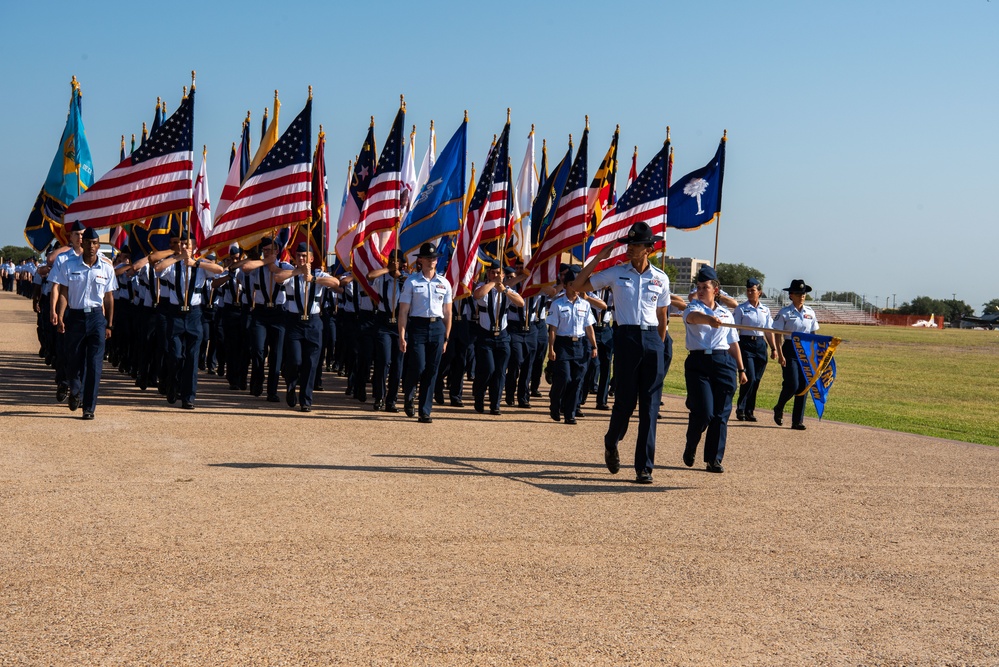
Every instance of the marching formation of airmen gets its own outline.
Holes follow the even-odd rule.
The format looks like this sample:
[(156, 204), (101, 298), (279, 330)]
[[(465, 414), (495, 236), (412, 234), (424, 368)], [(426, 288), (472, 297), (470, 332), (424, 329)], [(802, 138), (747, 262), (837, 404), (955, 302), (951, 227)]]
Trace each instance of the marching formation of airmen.
[[(56, 400), (94, 420), (103, 359), (132, 378), (139, 390), (157, 389), (169, 403), (195, 410), (199, 370), (226, 378), (230, 391), (245, 391), (273, 402), (310, 413), (315, 391), (323, 391), (323, 371), (346, 378), (346, 394), (378, 411), (404, 414), (430, 424), (434, 404), (464, 407), (468, 379), (474, 411), (501, 416), (503, 406), (537, 407), (543, 375), (550, 385), (547, 408), (553, 421), (575, 425), (591, 393), (597, 410), (610, 412), (603, 457), (611, 474), (620, 471), (619, 444), (637, 407), (639, 413), (634, 464), (637, 483), (651, 484), (663, 380), (673, 356), (667, 315), (681, 315), (686, 323), (688, 408), (690, 415), (683, 461), (690, 467), (701, 436), (706, 433), (704, 456), (708, 471), (721, 473), (728, 417), (739, 386), (738, 419), (754, 421), (755, 395), (767, 361), (763, 341), (774, 351), (775, 338), (719, 326), (734, 319), (766, 329), (773, 324), (768, 311), (760, 311), (758, 292), (740, 307), (718, 289), (717, 277), (709, 266), (701, 270), (689, 302), (670, 292), (669, 278), (649, 261), (659, 237), (639, 221), (617, 242), (626, 246), (626, 261), (596, 273), (593, 268), (611, 254), (610, 245), (585, 267), (563, 265), (558, 283), (526, 298), (520, 292), (528, 273), (522, 267), (489, 263), (470, 297), (453, 301), (451, 284), (438, 271), (435, 245), (424, 243), (410, 272), (402, 255), (393, 250), (385, 267), (366, 276), (376, 301), (349, 273), (335, 277), (315, 267), (309, 244), (298, 244), (289, 264), (280, 259), (280, 249), (266, 237), (251, 253), (232, 245), (226, 258), (196, 257), (190, 239), (172, 237), (170, 248), (133, 261), (126, 246), (113, 264), (100, 253), (96, 233), (76, 223), (68, 228), (70, 245), (50, 252), (44, 265), (30, 272), (42, 356), (55, 370)], [(795, 425), (801, 422), (796, 400)]]

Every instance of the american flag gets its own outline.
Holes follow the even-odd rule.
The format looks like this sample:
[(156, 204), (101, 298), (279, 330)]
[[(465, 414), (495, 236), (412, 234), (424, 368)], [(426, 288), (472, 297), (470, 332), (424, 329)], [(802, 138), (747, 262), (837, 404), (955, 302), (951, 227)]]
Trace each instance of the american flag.
[(471, 285), (476, 276), (478, 268), (478, 252), (482, 234), (485, 215), (491, 198), (498, 151), (491, 149), (487, 161), (468, 206), (464, 222), (456, 239), (453, 255), (448, 263), (446, 277), (452, 286), (453, 296), (455, 300), (471, 294)]
[[(654, 235), (665, 235), (667, 208), (667, 195), (671, 173), (670, 143), (668, 138), (662, 149), (642, 171), (619, 199), (617, 205), (606, 217), (596, 232), (586, 260), (591, 261), (606, 246), (627, 234), (630, 227), (637, 222), (644, 221), (652, 228)], [(600, 271), (619, 263), (624, 258), (627, 246), (623, 244), (617, 244), (610, 256), (596, 266), (593, 271)], [(663, 242), (658, 242), (656, 248), (662, 247)]]
[(561, 196), (558, 201), (554, 217), (546, 232), (539, 248), (525, 268), (530, 272), (521, 294), (526, 297), (535, 295), (544, 287), (552, 285), (556, 282), (562, 253), (584, 244), (587, 236), (587, 201), (589, 190), (587, 175), (587, 154), (588, 128), (583, 134), (578, 151), (574, 160)]
[(241, 140), (238, 149), (234, 144), (230, 158), (230, 168), (219, 199), (218, 208), (215, 214), (215, 220), (216, 224), (235, 198), (243, 179), (249, 168), (250, 160), (249, 155), (250, 149), (249, 145), (250, 135), (249, 118), (243, 121)]
[(193, 205), (193, 116), (195, 92), (193, 88), (174, 114), (152, 133), (144, 143), (100, 179), (86, 192), (75, 199), (65, 212), (65, 220), (70, 222), (78, 220), (88, 227), (104, 228), (142, 220), (175, 212), (190, 211)]
[(300, 242), (308, 243), (313, 253), (312, 267), (325, 270), (326, 266), (327, 242), (329, 230), (328, 193), (328, 188), (325, 164), (325, 134), (321, 127), (313, 160), (312, 183), (312, 218), (309, 224), (296, 227), (288, 246), (293, 252)]
[(405, 104), (398, 111), (385, 145), (379, 157), (377, 169), (371, 180), (358, 223), (351, 256), (351, 269), (356, 281), (362, 286), (377, 305), (380, 297), (367, 278), (369, 272), (384, 267), (386, 261), (383, 250), (399, 222), (401, 212), (403, 140), (405, 117)]
[(311, 174), (311, 121), (312, 101), (311, 96), (305, 107), (270, 150), (250, 177), (241, 185), (232, 202), (216, 222), (211, 234), (205, 241), (206, 247), (216, 247), (276, 229), (309, 221), (312, 215)]
[(377, 153), (374, 132), (374, 121), (372, 117), (362, 148), (355, 161), (352, 172), (349, 177), (349, 186), (341, 209), (337, 227), (337, 239), (335, 245), (335, 253), (341, 265), (350, 266), (351, 256), (360, 216), (377, 163)]
[[(510, 213), (508, 202), (510, 191), (509, 164), (509, 144), (510, 122), (507, 121), (492, 152), (495, 160), (491, 191), (483, 213), (481, 245), (492, 244), (499, 241), (503, 236), (507, 236), (509, 231)], [(500, 252), (489, 252), (493, 257), (498, 258)]]

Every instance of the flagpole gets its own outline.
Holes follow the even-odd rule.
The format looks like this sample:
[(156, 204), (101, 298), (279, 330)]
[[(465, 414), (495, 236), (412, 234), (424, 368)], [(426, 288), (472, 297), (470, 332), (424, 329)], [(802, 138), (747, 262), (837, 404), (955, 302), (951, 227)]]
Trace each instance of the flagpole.
[[(668, 193), (670, 185), (672, 158), (672, 150), (671, 143), (670, 126), (667, 125), (665, 145), (669, 147), (664, 177), (666, 181), (665, 186), (667, 205), (664, 209), (662, 222), (663, 230), (663, 244), (660, 253), (660, 269), (664, 269), (665, 264), (667, 244), (666, 240), (668, 216)], [(637, 145), (636, 147), (636, 156), (637, 154)]]
[[(716, 226), (716, 232), (714, 254), (712, 266), (717, 267), (717, 260), (720, 228), (721, 206), (722, 189), (724, 170), (724, 151), (723, 149), (720, 167), (719, 190), (719, 194), (717, 218), (715, 222)], [(724, 146), (727, 141), (727, 128), (723, 132), (722, 142)]]

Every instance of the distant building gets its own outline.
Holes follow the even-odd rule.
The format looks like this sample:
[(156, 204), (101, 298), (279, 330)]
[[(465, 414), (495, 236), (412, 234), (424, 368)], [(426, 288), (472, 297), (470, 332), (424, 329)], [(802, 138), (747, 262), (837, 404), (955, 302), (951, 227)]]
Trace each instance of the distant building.
[(665, 256), (664, 264), (674, 267), (677, 271), (677, 274), (675, 282), (677, 286), (684, 288), (690, 285), (699, 270), (702, 266), (711, 264), (710, 260), (694, 258)]

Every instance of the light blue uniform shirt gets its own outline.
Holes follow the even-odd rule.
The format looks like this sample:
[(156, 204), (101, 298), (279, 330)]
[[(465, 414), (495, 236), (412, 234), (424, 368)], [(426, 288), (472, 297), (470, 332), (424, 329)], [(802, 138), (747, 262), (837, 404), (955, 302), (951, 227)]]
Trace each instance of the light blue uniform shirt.
[[(284, 306), (285, 310), (298, 315), (301, 311), (298, 304), (300, 298), (303, 309), (310, 298), (310, 289), (314, 286), (315, 292), (309, 307), (309, 315), (320, 315), (321, 303), (326, 286), (318, 284), (312, 285), (305, 282), (305, 277), (301, 275), (294, 275), (283, 282), (285, 292), (287, 296)], [(315, 268), (312, 272), (313, 278), (321, 278), (330, 277), (330, 274)]]
[(378, 312), (387, 313), (396, 313), (404, 282), (407, 276), (404, 272), (397, 278), (388, 273), (375, 277), (371, 282), (371, 285), (378, 295), (380, 300), (377, 309)]
[(613, 295), (614, 318), (618, 325), (658, 326), (657, 312), (658, 308), (667, 308), (670, 302), (669, 279), (664, 272), (650, 264), (644, 273), (639, 273), (629, 262), (615, 266), (590, 276), (590, 282), (595, 290), (610, 288)]
[(733, 324), (734, 320), (732, 313), (720, 303), (716, 303), (714, 309), (708, 308), (703, 302), (692, 298), (683, 314), (686, 331), (685, 346), (690, 351), (727, 351), (732, 343), (738, 343), (738, 330), (725, 327), (714, 328), (705, 324), (692, 324), (687, 321), (688, 315), (692, 313), (701, 313), (718, 318), (722, 323)]
[(586, 328), (596, 323), (590, 304), (577, 295), (575, 300), (571, 301), (563, 294), (555, 299), (550, 306), (546, 322), (549, 326), (554, 326), (556, 336), (571, 337), (582, 340), (586, 335)]
[[(273, 278), (268, 264), (250, 272), (252, 279), (254, 297), (254, 303), (262, 305), (271, 304), (275, 306), (283, 305), (286, 301), (286, 295), (283, 282), (276, 282)], [(288, 262), (277, 261), (274, 266), (276, 270), (291, 270), (295, 268)]]
[(64, 286), (69, 308), (77, 310), (102, 308), (104, 295), (118, 288), (117, 282), (111, 262), (99, 255), (91, 268), (85, 264), (82, 258), (69, 251), (66, 261), (57, 262), (49, 276), (50, 281)]
[(811, 333), (819, 330), (819, 324), (813, 310), (807, 305), (803, 305), (802, 310), (798, 311), (792, 304), (781, 309), (773, 321), (773, 328), (782, 330), (788, 333)]
[[(738, 306), (733, 313), (735, 324), (765, 328), (773, 328), (773, 320), (769, 308), (761, 302), (755, 308), (748, 300)], [(765, 332), (756, 330), (750, 331), (742, 330), (741, 336), (763, 336)]]
[(409, 317), (431, 318), (430, 317), (442, 318), (445, 305), (450, 304), (452, 300), (451, 285), (443, 275), (436, 274), (428, 280), (423, 274), (421, 270), (409, 276), (403, 286), (400, 302), (410, 304)]
[[(502, 331), (508, 328), (508, 319), (509, 301), (505, 294), (501, 296), (497, 289), (493, 288), (481, 298), (475, 300), (478, 324), (482, 329), (492, 330), (494, 322), (498, 322), (498, 330)], [(477, 283), (475, 289), (480, 287), (485, 283)]]
[(162, 271), (156, 272), (160, 279), (161, 289), (161, 298), (166, 297), (172, 305), (182, 306), (187, 296), (190, 289), (189, 306), (202, 306), (202, 292), (208, 274), (199, 268), (195, 273), (195, 267), (185, 266), (185, 260), (179, 260)]

